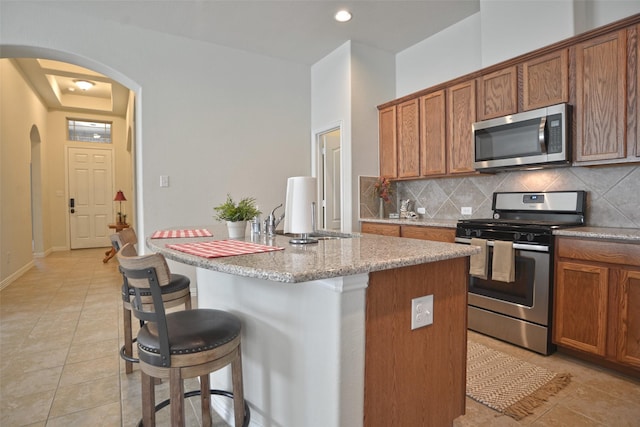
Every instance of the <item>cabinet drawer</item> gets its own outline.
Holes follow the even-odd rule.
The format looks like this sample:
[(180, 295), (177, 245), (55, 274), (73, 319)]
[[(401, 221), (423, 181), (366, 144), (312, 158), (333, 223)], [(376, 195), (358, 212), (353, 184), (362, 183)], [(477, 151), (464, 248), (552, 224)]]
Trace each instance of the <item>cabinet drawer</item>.
[(561, 237), (557, 239), (557, 255), (562, 258), (569, 258), (577, 260), (581, 260), (601, 262), (611, 264), (616, 264), (636, 266), (640, 266), (640, 245), (636, 244), (585, 239)]
[(398, 225), (389, 224), (371, 223), (363, 222), (361, 225), (361, 229), (362, 233), (366, 233), (373, 234), (383, 235), (395, 237), (400, 237), (400, 226)]
[(422, 226), (401, 226), (401, 237), (413, 238), (418, 239), (453, 243), (455, 239), (455, 230), (446, 228)]

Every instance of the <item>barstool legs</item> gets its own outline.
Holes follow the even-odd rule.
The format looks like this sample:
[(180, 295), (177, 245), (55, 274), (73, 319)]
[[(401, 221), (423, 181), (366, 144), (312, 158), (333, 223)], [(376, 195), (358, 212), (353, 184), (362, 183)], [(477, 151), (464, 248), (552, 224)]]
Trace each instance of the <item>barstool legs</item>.
[(210, 381), (210, 374), (206, 374), (199, 377), (200, 379), (201, 408), (202, 420), (202, 427), (212, 427), (211, 404)]
[[(123, 308), (124, 342), (124, 354), (132, 359), (133, 355), (132, 316), (131, 311), (126, 308)], [(127, 375), (133, 372), (133, 366), (132, 362), (125, 359), (125, 371)]]
[(155, 425), (155, 383), (154, 378), (141, 371), (142, 397), (142, 416), (143, 426), (150, 427)]
[(243, 422), (245, 418), (245, 404), (243, 390), (243, 382), (241, 350), (240, 345), (236, 349), (237, 354), (231, 364), (232, 374), (233, 399), (234, 409), (234, 418), (236, 426), (243, 426)]

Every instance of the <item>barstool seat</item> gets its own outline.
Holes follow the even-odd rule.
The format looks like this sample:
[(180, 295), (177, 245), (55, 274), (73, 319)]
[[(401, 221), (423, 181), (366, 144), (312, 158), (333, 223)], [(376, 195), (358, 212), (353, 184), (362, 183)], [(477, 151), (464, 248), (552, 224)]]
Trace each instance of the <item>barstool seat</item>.
[[(167, 323), (171, 326), (168, 330), (169, 350), (169, 356), (194, 354), (204, 352), (218, 348), (230, 342), (239, 337), (241, 329), (241, 324), (237, 317), (223, 311), (211, 309), (197, 309), (166, 314)], [(156, 328), (150, 329), (148, 323), (139, 330), (137, 338), (140, 359), (146, 363), (156, 366), (166, 366), (162, 358), (160, 341), (158, 337), (158, 332)]]

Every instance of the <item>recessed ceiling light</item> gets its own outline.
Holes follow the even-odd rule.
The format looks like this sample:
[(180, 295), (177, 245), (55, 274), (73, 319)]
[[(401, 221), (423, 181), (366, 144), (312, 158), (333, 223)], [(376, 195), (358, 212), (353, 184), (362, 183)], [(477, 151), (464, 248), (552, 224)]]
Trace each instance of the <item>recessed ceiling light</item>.
[(95, 85), (95, 83), (85, 80), (74, 80), (74, 82), (81, 90), (85, 91), (89, 89)]
[(346, 10), (339, 10), (335, 15), (335, 20), (339, 22), (346, 22), (350, 21), (352, 17), (351, 13)]

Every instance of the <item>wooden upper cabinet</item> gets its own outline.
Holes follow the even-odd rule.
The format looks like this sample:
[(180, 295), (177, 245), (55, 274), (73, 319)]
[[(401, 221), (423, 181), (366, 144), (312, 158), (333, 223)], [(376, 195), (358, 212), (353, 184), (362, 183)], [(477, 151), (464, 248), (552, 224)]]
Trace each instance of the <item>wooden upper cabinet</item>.
[(568, 49), (563, 49), (547, 55), (524, 62), (522, 68), (523, 79), (522, 87), (523, 109), (525, 111), (568, 102), (569, 98), (569, 82)]
[(397, 105), (397, 142), (398, 164), (397, 169), (399, 178), (419, 177), (420, 173), (420, 146), (419, 133), (420, 129), (419, 124), (419, 99), (416, 98)]
[(393, 178), (397, 178), (397, 150), (396, 127), (396, 106), (392, 106), (379, 111), (379, 149), (380, 175), (386, 177)]
[(447, 118), (448, 126), (447, 130), (448, 164), (450, 174), (463, 173), (469, 173), (474, 171), (473, 164), (473, 144), (472, 125), (476, 120), (476, 101), (475, 80), (471, 80), (451, 87), (447, 89)]
[(576, 69), (576, 133), (575, 160), (579, 162), (596, 161), (612, 159), (622, 159), (626, 157), (626, 63), (626, 30), (622, 30), (578, 44), (575, 49)]
[(420, 97), (420, 124), (421, 128), (420, 137), (420, 151), (421, 155), (420, 172), (422, 176), (445, 175), (447, 171), (446, 166), (446, 124), (445, 93), (444, 89), (430, 94)]
[(478, 78), (478, 98), (479, 102), (478, 109), (478, 120), (480, 121), (512, 114), (517, 113), (517, 68), (514, 66)]

